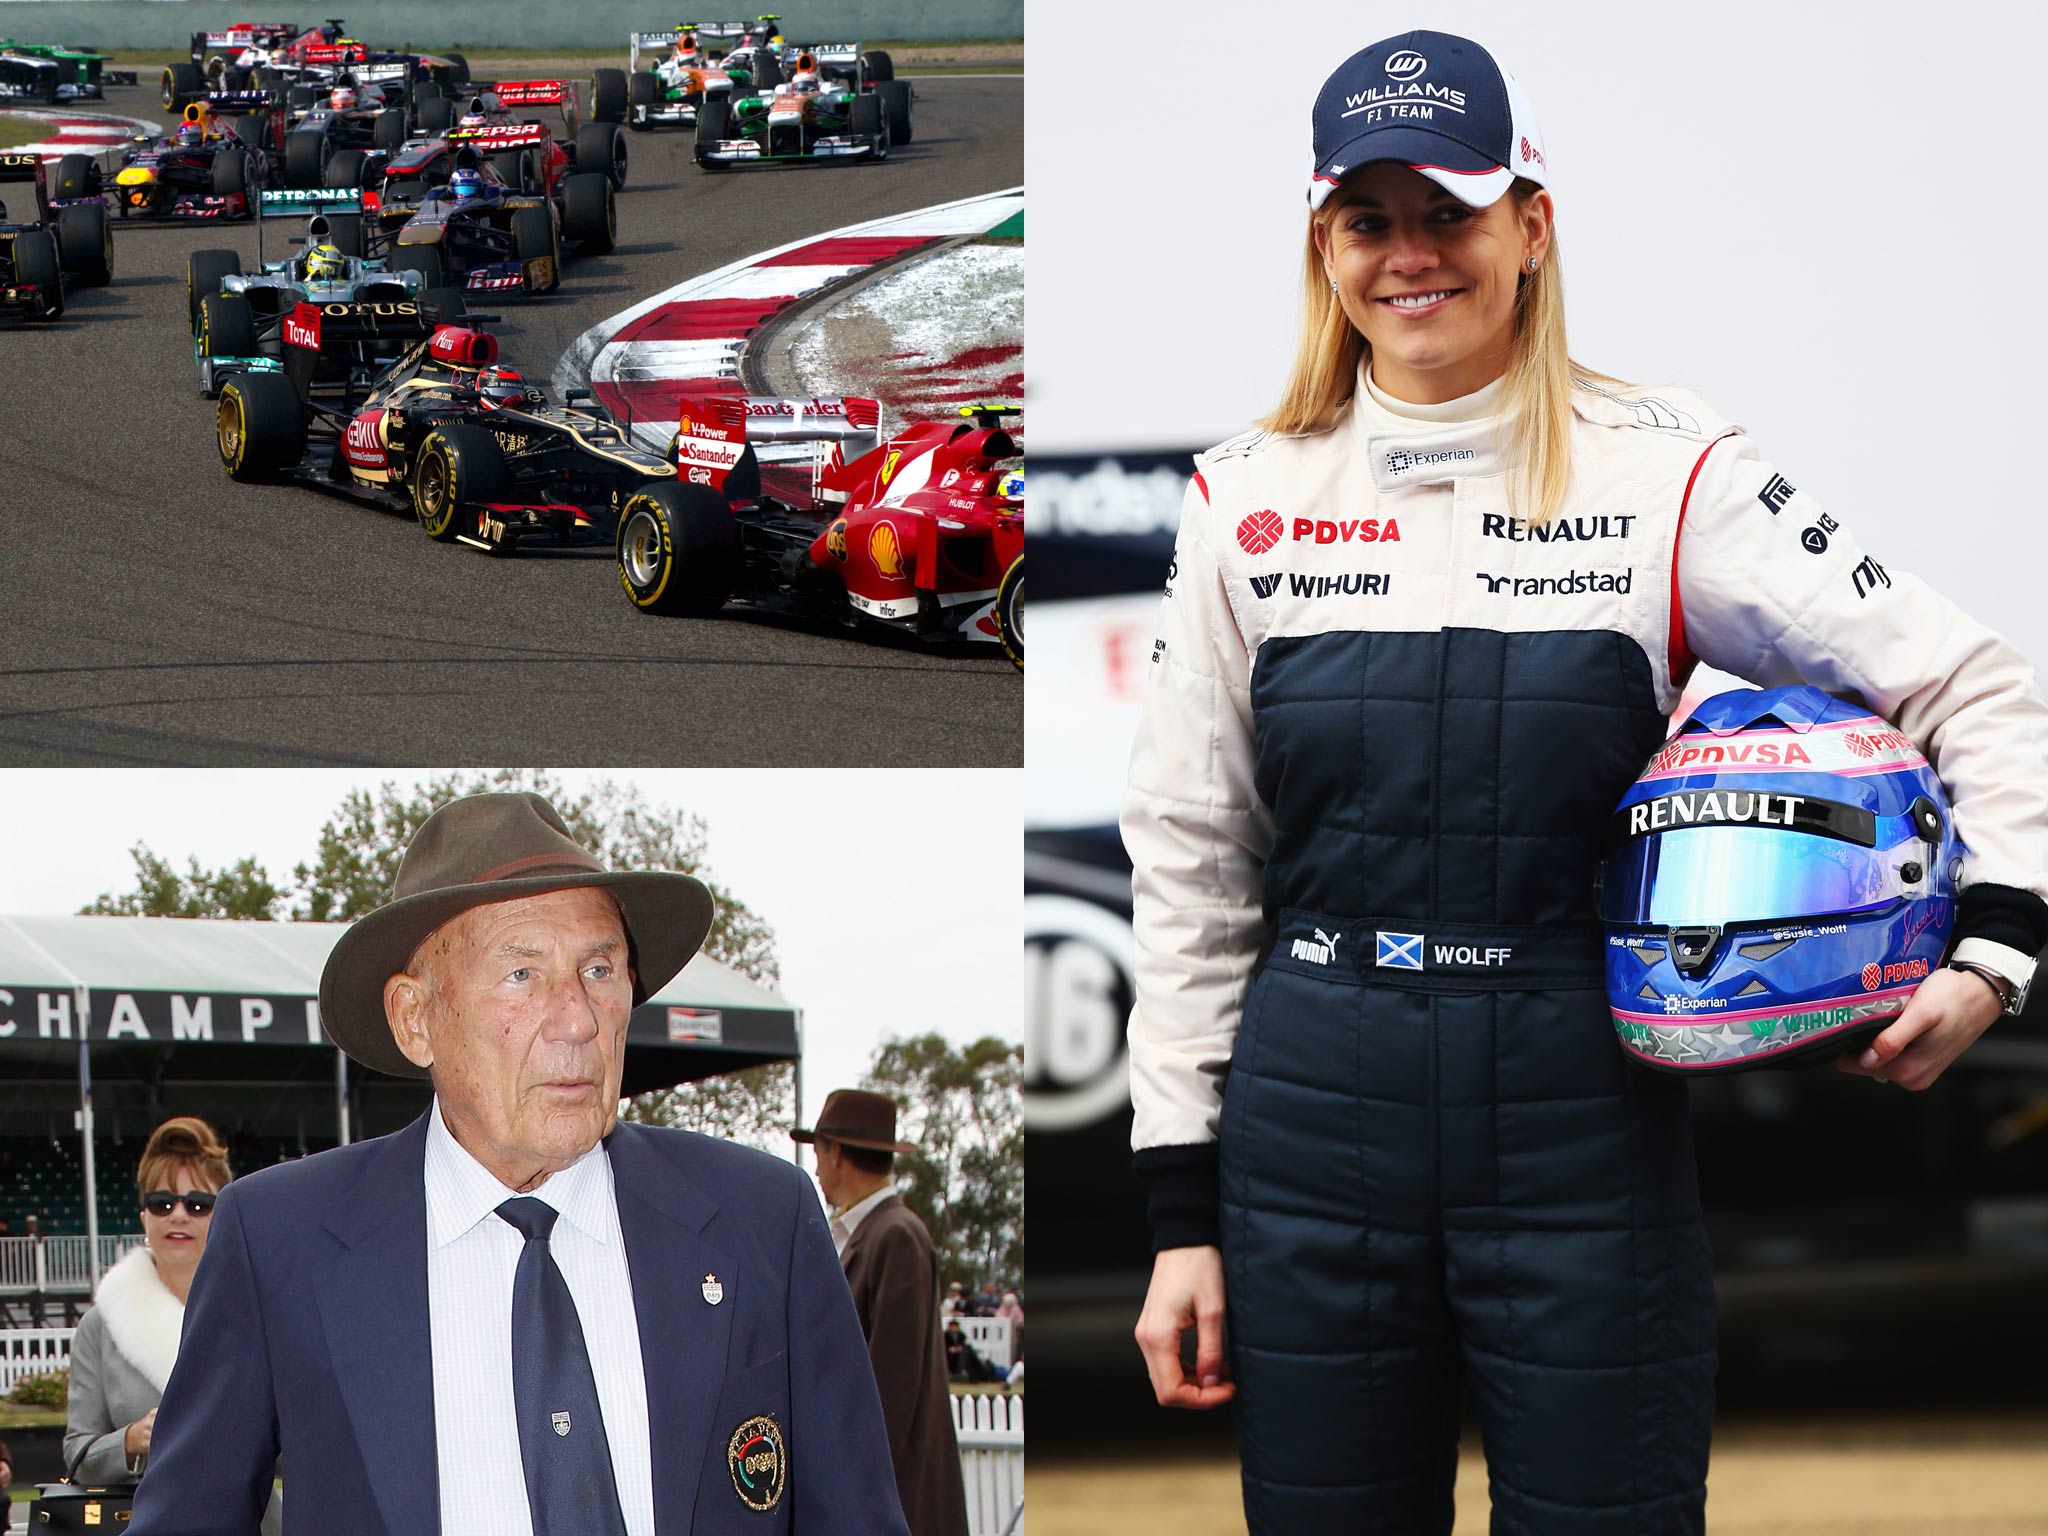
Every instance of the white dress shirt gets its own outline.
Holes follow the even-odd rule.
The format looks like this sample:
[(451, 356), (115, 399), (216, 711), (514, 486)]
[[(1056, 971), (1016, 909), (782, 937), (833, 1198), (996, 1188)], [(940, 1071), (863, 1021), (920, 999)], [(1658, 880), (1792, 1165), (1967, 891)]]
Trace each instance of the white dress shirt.
[(854, 1230), (865, 1216), (881, 1202), (897, 1191), (893, 1184), (885, 1183), (882, 1187), (852, 1206), (833, 1215), (830, 1226), (835, 1248), (842, 1256)]
[[(511, 1356), (511, 1312), (515, 1273), (525, 1239), (494, 1210), (519, 1192), (505, 1187), (457, 1142), (446, 1126), (435, 1099), (425, 1147), (429, 1302), (440, 1514), (442, 1536), (531, 1536), (532, 1526), (515, 1412)], [(648, 1405), (634, 1301), (608, 1157), (600, 1144), (530, 1193), (560, 1212), (548, 1245), (575, 1301), (591, 1363), (628, 1536), (654, 1536)]]

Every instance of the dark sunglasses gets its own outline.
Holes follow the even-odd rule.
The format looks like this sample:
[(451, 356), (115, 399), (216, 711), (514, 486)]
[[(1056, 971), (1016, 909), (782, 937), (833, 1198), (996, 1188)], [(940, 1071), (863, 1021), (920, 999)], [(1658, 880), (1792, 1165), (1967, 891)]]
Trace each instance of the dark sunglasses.
[(181, 1201), (194, 1218), (207, 1218), (217, 1201), (217, 1194), (200, 1191), (189, 1191), (180, 1196), (168, 1190), (149, 1191), (143, 1198), (142, 1209), (159, 1217), (169, 1217)]

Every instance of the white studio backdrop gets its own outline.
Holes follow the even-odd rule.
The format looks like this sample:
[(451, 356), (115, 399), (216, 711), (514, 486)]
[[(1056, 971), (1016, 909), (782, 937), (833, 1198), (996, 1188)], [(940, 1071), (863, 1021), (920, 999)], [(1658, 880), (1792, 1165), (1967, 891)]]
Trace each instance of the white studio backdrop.
[(1887, 564), (1913, 571), (2041, 661), (2048, 660), (2048, 604), (2041, 603), (2043, 346), (2048, 310), (2048, 212), (2025, 168), (2038, 153), (2043, 121), (2023, 63), (2048, 53), (2048, 11), (2012, 6), (1725, 2), (1709, 9), (1461, 0), (1385, 8), (1305, 0), (1262, 14), (1219, 0), (1166, 5), (1030, 0), (1028, 31), (1038, 57), (1081, 64), (1027, 75), (1027, 153), (1034, 206), (1027, 280), (1032, 448), (1046, 455), (1207, 446), (1238, 431), (1276, 402), (1297, 329), (1311, 101), (1330, 68), (1376, 38), (1419, 27), (1470, 36), (1492, 50), (1531, 96), (1552, 169), (1574, 354), (1588, 365), (1638, 383), (1682, 384), (1749, 429), (1765, 454)]

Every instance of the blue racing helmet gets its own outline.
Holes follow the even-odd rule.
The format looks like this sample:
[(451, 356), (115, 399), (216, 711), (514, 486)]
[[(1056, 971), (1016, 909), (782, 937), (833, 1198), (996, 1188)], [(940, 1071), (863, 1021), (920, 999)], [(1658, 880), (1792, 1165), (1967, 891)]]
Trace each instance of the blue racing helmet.
[(483, 186), (483, 179), (479, 171), (473, 168), (463, 168), (453, 172), (449, 179), (448, 186), (450, 195), (458, 201), (479, 195)]
[(1830, 1056), (1860, 1045), (1901, 1013), (1919, 981), (1940, 965), (1953, 931), (1955, 898), (1964, 852), (1939, 778), (1911, 739), (1862, 707), (1801, 686), (1724, 692), (1700, 704), (1624, 795), (1611, 826), (1598, 881), (1597, 906), (1606, 931), (1606, 971), (1611, 1013), (1624, 1050), (1650, 1067), (1694, 1073), (1723, 1072)]
[(196, 147), (204, 142), (204, 131), (200, 123), (186, 122), (179, 126), (176, 133), (177, 144), (182, 147)]

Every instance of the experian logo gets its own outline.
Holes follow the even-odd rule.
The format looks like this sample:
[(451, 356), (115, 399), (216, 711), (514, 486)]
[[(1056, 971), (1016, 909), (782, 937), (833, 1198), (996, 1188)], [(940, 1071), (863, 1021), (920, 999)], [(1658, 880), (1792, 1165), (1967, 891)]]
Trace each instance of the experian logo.
[(1386, 462), (1389, 475), (1400, 475), (1415, 469), (1427, 468), (1442, 464), (1470, 461), (1476, 458), (1476, 452), (1470, 449), (1430, 450), (1393, 449), (1388, 453)]
[(1426, 59), (1418, 52), (1411, 50), (1401, 50), (1389, 57), (1384, 67), (1388, 76), (1397, 80), (1412, 80), (1420, 77), (1427, 69)]

